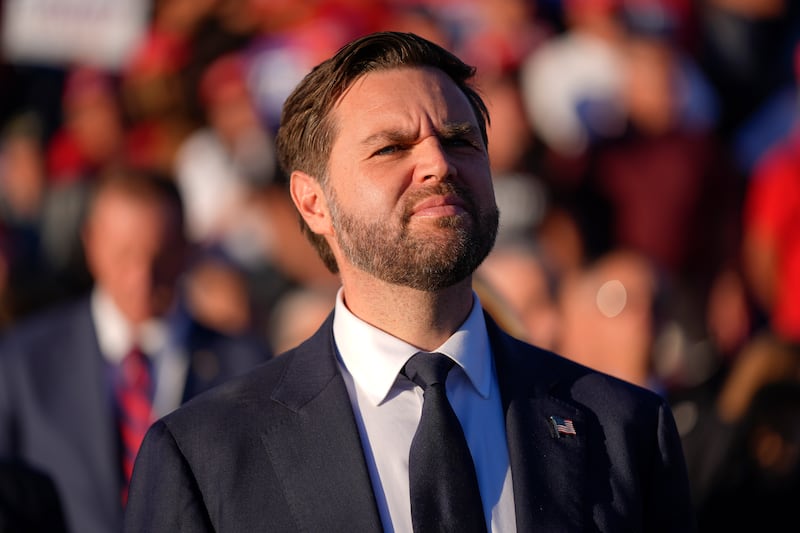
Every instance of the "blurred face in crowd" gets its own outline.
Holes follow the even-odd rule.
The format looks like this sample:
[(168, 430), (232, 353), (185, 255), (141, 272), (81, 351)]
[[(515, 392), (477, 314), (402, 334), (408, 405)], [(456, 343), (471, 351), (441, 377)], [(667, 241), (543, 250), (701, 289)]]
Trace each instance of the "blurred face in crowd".
[(101, 191), (96, 199), (83, 233), (87, 264), (96, 284), (104, 289), (127, 319), (134, 325), (164, 314), (173, 304), (177, 279), (183, 269), (186, 247), (176, 215), (166, 202), (151, 197), (133, 196), (126, 192), (111, 188)]
[(45, 182), (42, 151), (40, 145), (36, 139), (22, 135), (9, 137), (0, 146), (0, 196), (4, 196), (13, 214), (21, 218), (36, 217), (44, 194)]
[(94, 163), (102, 163), (115, 155), (119, 149), (123, 140), (124, 130), (120, 107), (110, 89), (98, 81), (86, 81), (84, 86), (74, 90), (65, 104), (66, 126), (71, 132), (84, 155)]
[(674, 127), (678, 117), (676, 94), (676, 59), (674, 51), (667, 42), (654, 39), (632, 37), (628, 39), (625, 50), (627, 62), (625, 94), (628, 111), (633, 122), (646, 133), (656, 135), (664, 133)]
[(440, 70), (428, 67), (405, 68), (371, 71), (357, 79), (344, 93), (332, 111), (335, 135), (323, 185), (307, 176), (305, 185), (321, 187), (330, 220), (310, 220), (313, 229), (326, 235), (342, 271), (349, 265), (387, 282), (422, 290), (437, 290), (454, 284), (468, 276), (486, 256), (494, 243), (498, 220), (486, 148), (475, 113), (464, 93)]

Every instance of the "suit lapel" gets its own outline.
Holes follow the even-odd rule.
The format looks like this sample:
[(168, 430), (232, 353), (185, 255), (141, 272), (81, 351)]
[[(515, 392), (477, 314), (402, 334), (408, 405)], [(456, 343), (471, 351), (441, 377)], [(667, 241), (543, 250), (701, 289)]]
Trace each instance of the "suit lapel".
[(336, 364), (331, 315), (316, 334), (295, 352), (280, 383), (273, 392), (272, 399), (285, 407), (279, 420), (274, 420), (263, 436), (263, 442), (276, 474), (281, 478), (287, 499), (302, 529), (310, 531), (333, 530), (378, 531), (382, 528), (358, 431), (346, 387)]
[[(105, 365), (98, 344), (95, 331), (92, 324), (88, 304), (66, 320), (70, 325), (66, 328), (61, 351), (51, 358), (53, 375), (59, 378), (49, 381), (51, 398), (59, 398), (58, 404), (53, 404), (53, 420), (64, 421), (62, 433), (69, 442), (69, 449), (59, 449), (56, 454), (65, 454), (58, 469), (75, 468), (68, 476), (89, 477), (96, 478), (90, 485), (99, 489), (93, 496), (96, 506), (117, 515), (121, 510), (119, 497), (120, 479), (119, 461), (113, 410), (110, 404)], [(111, 524), (119, 517), (110, 517)]]
[[(513, 483), (517, 525), (519, 531), (580, 531), (585, 527), (583, 482), (582, 477), (587, 470), (586, 436), (581, 430), (584, 425), (584, 416), (579, 409), (553, 396), (550, 391), (558, 386), (557, 378), (553, 378), (553, 370), (545, 364), (541, 352), (505, 335), (487, 315), (487, 325), (493, 349), (506, 420), (506, 429)], [(558, 433), (551, 417), (572, 421), (577, 435)]]
[[(263, 435), (263, 442), (270, 461), (282, 482), (286, 497), (302, 530), (329, 530), (378, 531), (382, 528), (358, 431), (346, 387), (336, 364), (331, 315), (315, 335), (295, 352), (280, 383), (272, 392), (272, 400), (285, 407), (279, 420), (274, 420)], [(487, 324), (494, 354), (505, 415), (518, 531), (575, 531), (584, 529), (586, 522), (582, 476), (587, 470), (587, 437), (582, 431), (586, 417), (578, 408), (559, 399), (550, 392), (560, 385), (539, 351), (508, 336), (487, 315)], [(559, 434), (550, 417), (572, 420), (577, 435)]]

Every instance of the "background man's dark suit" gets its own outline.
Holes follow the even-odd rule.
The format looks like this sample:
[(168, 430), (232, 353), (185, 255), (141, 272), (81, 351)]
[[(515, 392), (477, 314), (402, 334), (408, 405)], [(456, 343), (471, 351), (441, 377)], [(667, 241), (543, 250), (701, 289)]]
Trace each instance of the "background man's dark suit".
[(22, 532), (27, 533), (63, 533), (67, 531), (60, 500), (52, 479), (45, 474), (20, 461), (8, 461), (0, 460), (0, 531), (6, 533)]
[[(125, 529), (128, 533), (154, 531), (382, 531), (381, 524), (346, 387), (335, 361), (331, 316), (310, 340), (261, 368), (196, 399), (152, 426), (137, 459)], [(595, 523), (601, 531), (681, 531), (693, 521), (689, 494), (675, 498), (687, 484), (682, 452), (670, 411), (662, 399), (650, 392), (587, 369), (558, 356), (520, 342), (502, 332), (488, 317), (487, 321), (505, 411), (518, 531), (559, 532), (594, 530)], [(557, 435), (548, 419), (553, 415), (573, 420), (577, 436)]]
[[(15, 329), (0, 344), (0, 456), (20, 457), (51, 476), (55, 480), (72, 533), (108, 533), (122, 530), (122, 510), (120, 496), (121, 471), (119, 465), (118, 440), (107, 365), (100, 351), (90, 311), (89, 299), (85, 299), (51, 311)], [(193, 324), (187, 337), (186, 352), (191, 358), (182, 397), (186, 399), (252, 367), (266, 359), (270, 353), (255, 340), (227, 337)]]

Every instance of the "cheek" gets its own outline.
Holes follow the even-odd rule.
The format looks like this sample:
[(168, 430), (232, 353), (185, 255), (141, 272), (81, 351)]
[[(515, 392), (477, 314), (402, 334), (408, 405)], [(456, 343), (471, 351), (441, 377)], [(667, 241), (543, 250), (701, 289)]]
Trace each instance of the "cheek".
[(383, 174), (376, 178), (360, 176), (346, 182), (340, 181), (335, 188), (334, 198), (341, 212), (362, 218), (379, 219), (400, 209), (406, 182), (393, 175)]
[(123, 268), (120, 268), (119, 262), (116, 258), (119, 253), (109, 247), (105, 247), (94, 245), (87, 248), (86, 256), (89, 269), (93, 278), (101, 284), (112, 283), (123, 275)]
[(483, 209), (496, 205), (493, 180), (489, 169), (488, 160), (485, 160), (478, 164), (474, 164), (465, 174), (467, 183), (475, 198)]
[(355, 206), (358, 211), (374, 217), (379, 218), (397, 209), (398, 204), (401, 200), (402, 196), (402, 191), (394, 188), (373, 187), (373, 188), (362, 190), (360, 196), (359, 201)]

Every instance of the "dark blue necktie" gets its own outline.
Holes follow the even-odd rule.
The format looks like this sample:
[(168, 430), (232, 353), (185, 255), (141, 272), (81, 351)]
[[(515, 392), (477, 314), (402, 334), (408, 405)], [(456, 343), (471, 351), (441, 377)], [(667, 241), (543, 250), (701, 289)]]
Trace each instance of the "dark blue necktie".
[(474, 464), (461, 426), (446, 396), (445, 382), (448, 374), (454, 363), (449, 357), (438, 353), (419, 352), (408, 361), (403, 369), (403, 374), (424, 390), (424, 397), (421, 418), (412, 442), (409, 457), (409, 472), (411, 507), (413, 529), (415, 533), (442, 532), (486, 532), (486, 524)]

